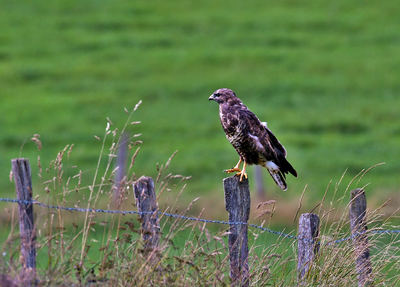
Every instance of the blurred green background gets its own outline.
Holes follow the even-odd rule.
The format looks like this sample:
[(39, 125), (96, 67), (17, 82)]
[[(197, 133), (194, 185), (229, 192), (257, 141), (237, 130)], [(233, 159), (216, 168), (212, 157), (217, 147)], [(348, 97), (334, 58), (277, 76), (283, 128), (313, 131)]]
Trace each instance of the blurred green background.
[[(170, 167), (171, 172), (192, 176), (182, 202), (201, 196), (201, 205), (223, 215), (222, 170), (232, 167), (237, 162), (237, 154), (226, 140), (219, 122), (217, 104), (208, 102), (208, 97), (216, 88), (231, 87), (249, 108), (265, 121), (288, 150), (288, 159), (298, 171), (299, 178), (288, 177), (288, 193), (281, 193), (265, 171), (267, 197), (277, 198), (281, 208), (295, 206), (304, 186), (308, 184), (305, 206), (311, 207), (320, 200), (330, 180), (337, 182), (345, 170), (344, 186), (363, 169), (380, 162), (387, 162), (366, 176), (360, 184), (370, 183), (367, 192), (372, 204), (380, 204), (389, 197), (396, 198), (400, 182), (400, 81), (400, 7), (397, 1), (230, 1), (14, 1), (1, 0), (0, 16), (0, 185), (2, 196), (14, 196), (13, 184), (9, 182), (10, 159), (19, 156), (30, 158), (34, 171), (35, 194), (42, 194), (42, 188), (37, 177), (36, 158), (40, 154), (44, 167), (67, 143), (75, 145), (70, 161), (89, 173), (94, 173), (101, 145), (93, 136), (103, 136), (107, 116), (120, 128), (127, 119), (123, 107), (131, 108), (141, 99), (143, 103), (132, 119), (143, 123), (129, 128), (130, 133), (142, 133), (143, 145), (134, 168), (137, 175), (156, 175), (156, 164), (165, 162), (175, 150), (179, 150)], [(41, 135), (43, 149), (39, 152), (30, 139), (35, 132)]]

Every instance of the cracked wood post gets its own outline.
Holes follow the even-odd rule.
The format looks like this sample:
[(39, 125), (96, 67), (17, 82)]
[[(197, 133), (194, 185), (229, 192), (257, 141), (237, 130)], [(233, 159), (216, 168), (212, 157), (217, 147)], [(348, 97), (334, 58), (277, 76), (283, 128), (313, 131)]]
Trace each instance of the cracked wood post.
[(298, 239), (298, 263), (297, 268), (299, 281), (302, 282), (307, 276), (307, 274), (310, 270), (311, 265), (318, 252), (319, 248), (318, 238), (319, 234), (319, 226), (320, 222), (319, 218), (316, 214), (310, 213), (305, 213), (300, 216), (299, 222)]
[(138, 211), (146, 213), (140, 215), (141, 221), (141, 231), (142, 237), (144, 241), (144, 248), (145, 252), (154, 258), (154, 255), (157, 249), (159, 242), (160, 232), (160, 228), (158, 214), (158, 205), (156, 199), (156, 195), (154, 189), (154, 182), (152, 178), (148, 177), (142, 176), (135, 182), (134, 186), (134, 190)]
[[(20, 229), (21, 251), (22, 271), (21, 278), (24, 286), (36, 286), (36, 249), (35, 245), (36, 239), (36, 232), (34, 224), (33, 205), (31, 204), (27, 204), (19, 203), (19, 221)], [(28, 159), (18, 158), (12, 160), (12, 173), (13, 173), (16, 190), (18, 200), (32, 201), (32, 192), (31, 171)]]
[(374, 285), (373, 284), (372, 270), (371, 263), (369, 257), (370, 254), (369, 251), (367, 231), (366, 220), (366, 198), (365, 193), (363, 189), (359, 188), (351, 191), (351, 198), (349, 214), (350, 220), (350, 225), (354, 249), (356, 260), (356, 268), (358, 275), (358, 287), (370, 286)]
[[(228, 242), (229, 244), (230, 268), (230, 275), (233, 285), (245, 286), (249, 286), (248, 246), (248, 224), (231, 224)], [(243, 222), (247, 223), (249, 217), (250, 207), (250, 195), (248, 181), (246, 178), (240, 183), (238, 175), (223, 179), (223, 184), (224, 188), (226, 209), (229, 214), (229, 222)]]
[(115, 178), (115, 182), (113, 187), (114, 191), (113, 198), (113, 204), (118, 210), (122, 202), (124, 182), (126, 181), (126, 166), (127, 156), (128, 144), (129, 138), (125, 132), (121, 136), (120, 142), (118, 147), (118, 151), (116, 163), (117, 170), (116, 171)]

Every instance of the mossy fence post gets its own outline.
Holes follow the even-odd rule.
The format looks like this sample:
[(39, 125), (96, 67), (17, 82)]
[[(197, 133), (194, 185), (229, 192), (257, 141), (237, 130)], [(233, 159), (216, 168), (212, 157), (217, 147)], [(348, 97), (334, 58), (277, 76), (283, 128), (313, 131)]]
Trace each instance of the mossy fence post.
[(155, 193), (154, 186), (154, 182), (152, 178), (148, 177), (142, 176), (135, 182), (134, 186), (134, 190), (138, 211), (143, 213), (140, 215), (141, 225), (141, 230), (142, 238), (144, 242), (144, 249), (146, 253), (154, 259), (158, 248), (160, 236), (160, 227), (158, 215), (158, 206)]
[(230, 229), (228, 242), (229, 246), (230, 266), (230, 276), (234, 286), (249, 286), (248, 246), (248, 227), (247, 223), (250, 211), (250, 196), (248, 180), (246, 179), (240, 182), (238, 175), (233, 177), (225, 178), (223, 182), (225, 197), (226, 210), (228, 211), (229, 215)]
[(12, 160), (12, 169), (17, 195), (17, 200), (26, 201), (27, 202), (19, 202), (19, 221), (20, 229), (21, 251), (22, 270), (21, 281), (23, 286), (36, 286), (36, 232), (34, 223), (33, 206), (31, 203), (29, 204), (25, 203), (32, 201), (32, 190), (31, 171), (28, 159), (18, 158)]
[(373, 286), (372, 269), (370, 259), (369, 247), (368, 242), (366, 220), (366, 206), (367, 206), (365, 193), (363, 189), (359, 188), (351, 191), (351, 197), (349, 213), (350, 221), (350, 225), (352, 238), (356, 260), (356, 268), (358, 275), (358, 287)]
[(311, 267), (312, 263), (318, 252), (319, 248), (318, 235), (319, 237), (319, 226), (320, 222), (319, 218), (316, 214), (310, 213), (305, 213), (300, 216), (299, 222), (298, 239), (298, 263), (297, 268), (300, 285), (304, 282)]

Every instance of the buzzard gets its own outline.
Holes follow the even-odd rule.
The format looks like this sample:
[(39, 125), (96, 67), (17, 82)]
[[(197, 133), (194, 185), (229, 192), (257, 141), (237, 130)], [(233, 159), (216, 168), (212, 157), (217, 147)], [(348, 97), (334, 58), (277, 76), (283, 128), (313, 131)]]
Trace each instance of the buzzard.
[[(249, 110), (235, 94), (231, 89), (223, 88), (215, 91), (208, 99), (219, 103), (219, 113), (222, 126), (227, 138), (238, 153), (240, 158), (236, 166), (225, 171), (229, 173), (236, 172), (240, 177), (241, 182), (243, 177), (247, 178), (246, 169), (247, 164), (255, 164), (266, 168), (278, 186), (283, 190), (287, 190), (286, 178), (286, 174), (290, 173), (297, 178), (297, 172), (286, 159), (286, 150), (267, 127), (266, 123), (261, 123), (257, 116)], [(244, 162), (242, 171), (240, 167), (241, 162)]]

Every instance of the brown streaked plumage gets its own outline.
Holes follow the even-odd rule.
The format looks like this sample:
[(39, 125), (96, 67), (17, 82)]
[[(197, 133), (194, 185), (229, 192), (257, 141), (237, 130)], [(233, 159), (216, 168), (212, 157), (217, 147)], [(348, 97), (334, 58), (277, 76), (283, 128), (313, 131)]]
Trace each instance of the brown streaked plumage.
[[(219, 104), (219, 112), (221, 123), (227, 138), (239, 155), (239, 161), (235, 167), (225, 172), (239, 172), (241, 182), (244, 176), (247, 178), (246, 169), (247, 164), (253, 164), (260, 165), (266, 168), (278, 186), (283, 190), (287, 190), (286, 178), (286, 174), (290, 173), (297, 178), (297, 172), (286, 159), (286, 150), (264, 123), (261, 123), (259, 119), (245, 106), (232, 90), (225, 88), (215, 91), (208, 99), (215, 101)], [(239, 167), (242, 160), (244, 163), (242, 171)]]

